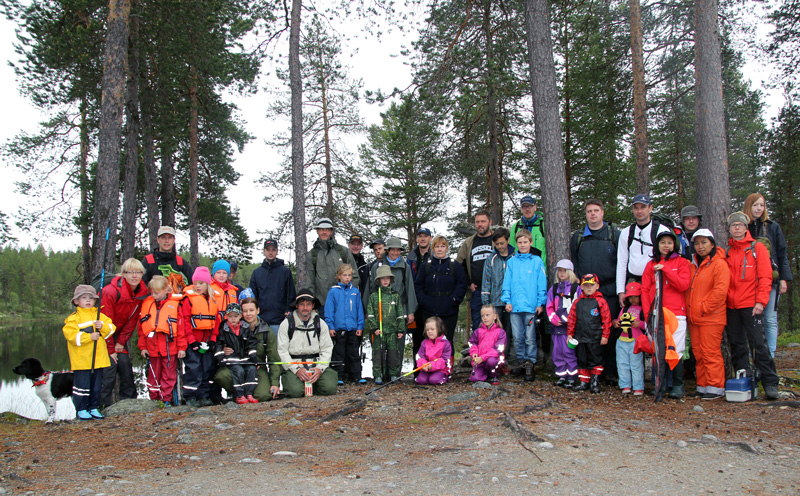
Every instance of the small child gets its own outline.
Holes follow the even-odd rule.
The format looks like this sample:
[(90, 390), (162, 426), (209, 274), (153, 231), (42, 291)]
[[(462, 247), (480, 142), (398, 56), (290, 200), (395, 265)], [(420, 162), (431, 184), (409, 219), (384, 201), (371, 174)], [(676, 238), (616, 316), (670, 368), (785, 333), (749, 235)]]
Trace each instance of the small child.
[(208, 268), (200, 266), (196, 269), (192, 278), (193, 284), (185, 288), (181, 311), (181, 324), (188, 343), (186, 357), (184, 361), (183, 388), (183, 395), (187, 405), (194, 406), (208, 406), (212, 404), (210, 397), (212, 380), (216, 371), (216, 365), (212, 354), (207, 351), (215, 349), (221, 320), (217, 302), (221, 295), (211, 288), (211, 278)]
[(470, 346), (469, 353), (472, 360), (472, 370), (469, 380), (473, 382), (482, 382), (487, 381), (494, 385), (499, 384), (498, 377), (500, 368), (505, 361), (504, 352), (506, 345), (506, 334), (500, 323), (495, 307), (491, 304), (484, 304), (481, 309), (480, 314), (482, 323), (472, 334), (469, 340)]
[[(402, 365), (402, 357), (404, 349), (406, 326), (406, 316), (399, 293), (392, 288), (394, 276), (389, 265), (382, 265), (376, 270), (375, 287), (368, 300), (366, 328), (372, 330), (371, 340), (373, 363), (373, 376), (376, 384), (380, 385), (387, 379), (393, 380), (400, 376)], [(386, 359), (384, 364), (384, 354)]]
[(360, 384), (366, 383), (361, 376), (361, 365), (359, 349), (364, 323), (364, 310), (359, 289), (351, 284), (353, 276), (353, 267), (348, 264), (342, 264), (338, 267), (336, 276), (338, 283), (329, 290), (324, 307), (324, 319), (329, 328), (330, 335), (334, 342), (334, 347), (331, 360), (336, 363), (333, 367), (338, 372), (338, 384), (343, 386), (345, 377), (345, 368), (349, 372), (352, 379)]
[(77, 413), (77, 417), (81, 420), (104, 419), (103, 415), (99, 412), (98, 407), (102, 384), (103, 368), (110, 366), (110, 360), (105, 340), (116, 331), (111, 319), (99, 312), (95, 305), (98, 295), (91, 285), (80, 285), (75, 288), (72, 303), (77, 309), (64, 320), (63, 335), (67, 341), (71, 367), (74, 373), (72, 399)]
[(237, 295), (238, 293), (238, 288), (229, 282), (230, 277), (231, 267), (230, 263), (223, 259), (220, 259), (213, 263), (210, 273), (212, 280), (211, 285), (213, 290), (217, 292), (220, 297), (217, 297), (217, 306), (220, 318), (224, 320), (226, 314), (227, 308), (230, 303), (238, 303)]
[(257, 358), (257, 338), (246, 321), (241, 320), (242, 314), (241, 306), (237, 303), (229, 303), (226, 312), (226, 319), (221, 328), (218, 337), (214, 356), (219, 366), (225, 366), (229, 369), (232, 379), (236, 404), (258, 403), (259, 402), (253, 395), (256, 386)]
[(155, 274), (148, 285), (151, 295), (143, 302), (140, 313), (138, 346), (142, 355), (147, 361), (147, 386), (151, 401), (160, 400), (165, 406), (169, 406), (177, 379), (178, 367), (178, 359), (183, 359), (186, 355), (187, 341), (179, 322), (179, 301), (170, 296), (171, 285), (165, 277)]
[(503, 282), (502, 301), (506, 303), (505, 310), (510, 313), (515, 352), (518, 363), (524, 367), (524, 380), (533, 382), (535, 365), (537, 358), (537, 347), (535, 325), (536, 315), (543, 313), (546, 302), (547, 282), (544, 266), (541, 257), (531, 254), (532, 237), (531, 233), (522, 228), (516, 235), (516, 241), (518, 253), (508, 260), (506, 271)]
[(446, 330), (443, 320), (439, 317), (433, 316), (426, 319), (424, 330), (425, 337), (416, 356), (416, 368), (422, 367), (415, 381), (420, 384), (438, 385), (448, 383), (450, 371), (450, 362), (452, 355), (452, 346), (445, 336)]
[(570, 338), (577, 339), (578, 343), (576, 350), (580, 382), (572, 389), (576, 391), (591, 390), (592, 393), (600, 393), (599, 375), (603, 373), (602, 346), (607, 344), (610, 335), (611, 319), (608, 306), (599, 290), (599, 281), (596, 275), (590, 273), (584, 275), (581, 281), (582, 294), (572, 306), (569, 313), (567, 333)]
[(546, 311), (551, 324), (552, 346), (552, 359), (556, 368), (555, 373), (558, 379), (553, 385), (570, 389), (577, 385), (577, 358), (574, 350), (567, 346), (567, 326), (569, 313), (574, 301), (581, 296), (580, 281), (574, 273), (574, 266), (570, 260), (563, 259), (558, 261), (555, 278), (557, 282), (548, 290)]
[(621, 310), (619, 316), (611, 324), (616, 328), (621, 328), (620, 336), (616, 344), (616, 360), (619, 377), (619, 386), (623, 394), (630, 394), (633, 388), (633, 396), (642, 396), (644, 391), (644, 368), (642, 355), (634, 353), (635, 339), (644, 333), (646, 328), (641, 305), (642, 286), (637, 282), (631, 282), (626, 286), (625, 295), (626, 293), (625, 305)]

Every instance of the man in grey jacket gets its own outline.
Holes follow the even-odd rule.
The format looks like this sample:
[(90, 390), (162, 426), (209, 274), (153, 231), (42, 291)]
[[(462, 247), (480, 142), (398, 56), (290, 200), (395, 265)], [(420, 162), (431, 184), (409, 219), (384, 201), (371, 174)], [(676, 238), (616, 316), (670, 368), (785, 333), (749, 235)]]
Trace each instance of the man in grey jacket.
[(344, 263), (351, 265), (353, 269), (353, 278), (351, 282), (354, 287), (359, 287), (360, 280), (358, 269), (351, 251), (345, 246), (336, 243), (334, 236), (335, 227), (330, 219), (321, 217), (314, 227), (318, 234), (318, 238), (313, 245), (306, 258), (306, 268), (309, 285), (315, 296), (324, 306), (329, 289), (337, 283), (336, 274), (338, 267)]

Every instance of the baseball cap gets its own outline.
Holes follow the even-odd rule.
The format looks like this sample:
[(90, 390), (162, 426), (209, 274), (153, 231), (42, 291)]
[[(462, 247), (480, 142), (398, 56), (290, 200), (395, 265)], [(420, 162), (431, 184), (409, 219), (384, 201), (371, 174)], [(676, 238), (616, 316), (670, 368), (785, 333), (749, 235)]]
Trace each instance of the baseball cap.
[(633, 197), (632, 205), (635, 204), (639, 203), (647, 206), (651, 204), (651, 200), (648, 194), (639, 194)]
[(356, 242), (360, 242), (363, 243), (363, 239), (360, 235), (354, 234), (352, 235), (351, 235), (348, 241), (348, 243)]
[(585, 274), (581, 279), (581, 285), (588, 284), (599, 284), (599, 280), (596, 274), (588, 273), (590, 274)]
[(417, 235), (421, 234), (425, 234), (429, 236), (432, 236), (432, 234), (431, 230), (427, 228), (422, 227), (418, 230)]
[(520, 202), (520, 206), (527, 204), (535, 205), (536, 203), (534, 198), (530, 195), (526, 195), (521, 198)]
[(160, 237), (161, 235), (168, 234), (175, 236), (176, 232), (174, 228), (169, 226), (162, 226), (158, 228), (157, 237)]

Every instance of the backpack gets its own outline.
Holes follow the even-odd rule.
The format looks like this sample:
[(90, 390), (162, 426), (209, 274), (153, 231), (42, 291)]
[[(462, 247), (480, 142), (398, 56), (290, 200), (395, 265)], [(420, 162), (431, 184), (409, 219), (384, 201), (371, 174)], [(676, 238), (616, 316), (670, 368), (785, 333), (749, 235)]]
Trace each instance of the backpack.
[[(663, 225), (669, 229), (671, 233), (675, 234), (676, 223), (671, 218), (657, 213), (651, 213), (651, 220), (652, 225), (651, 230), (651, 244), (641, 240), (640, 241), (647, 246), (655, 247), (660, 225)], [(627, 247), (629, 251), (634, 239), (634, 234), (637, 224), (635, 222), (629, 227)]]
[[(779, 276), (778, 267), (771, 255), (772, 253), (772, 248), (771, 241), (766, 237), (759, 237), (752, 241), (749, 249), (751, 252), (753, 257), (757, 265), (757, 258), (755, 253), (755, 247), (756, 243), (761, 243), (766, 247), (768, 252), (772, 270), (772, 277), (773, 281), (778, 280)], [(725, 250), (726, 259), (731, 248), (729, 245)]]
[[(571, 300), (574, 300), (575, 295), (579, 286), (579, 284), (573, 284), (575, 283), (571, 284), (570, 294), (569, 295)], [(553, 296), (558, 295), (563, 297), (567, 295), (557, 291), (558, 285), (558, 283), (554, 283), (552, 287)]]
[[(290, 343), (296, 330), (294, 316), (291, 313), (288, 319), (289, 323), (288, 328), (288, 336)], [(320, 319), (319, 314), (315, 314), (313, 322), (314, 328), (314, 336), (318, 339), (321, 334), (321, 330)], [(310, 337), (308, 337), (309, 344), (311, 344)]]
[[(347, 259), (347, 253), (345, 248), (337, 243), (334, 245), (336, 250), (340, 256), (342, 264), (348, 264)], [(313, 267), (316, 268), (318, 258), (318, 254), (320, 250), (315, 247), (311, 251), (311, 255)]]
[[(94, 288), (98, 295), (101, 293), (103, 287), (110, 285), (113, 279), (117, 275), (113, 274), (105, 274), (101, 282), (101, 274), (97, 274), (91, 281), (91, 286)], [(122, 279), (120, 279), (115, 287), (117, 296), (115, 303), (119, 301), (121, 297), (121, 283)]]
[[(613, 233), (616, 227), (612, 222), (607, 222), (607, 231), (608, 235), (605, 239), (601, 238), (597, 238), (598, 240), (603, 241), (607, 241), (611, 242), (616, 251), (617, 245), (618, 239), (615, 241)], [(579, 251), (582, 244), (585, 236), (579, 235), (576, 248), (576, 254), (579, 254)], [(633, 233), (629, 233), (629, 241), (631, 234)], [(629, 246), (630, 248), (630, 241)]]

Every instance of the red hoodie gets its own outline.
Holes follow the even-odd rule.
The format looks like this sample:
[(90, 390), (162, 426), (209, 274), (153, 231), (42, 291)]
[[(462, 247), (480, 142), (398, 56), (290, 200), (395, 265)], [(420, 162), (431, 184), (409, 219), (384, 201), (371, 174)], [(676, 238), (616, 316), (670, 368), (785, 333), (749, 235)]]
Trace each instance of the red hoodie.
[(645, 267), (642, 280), (642, 307), (645, 314), (649, 319), (649, 314), (655, 295), (655, 272), (654, 267), (657, 263), (665, 265), (662, 269), (664, 285), (662, 295), (662, 307), (666, 307), (677, 316), (686, 316), (686, 306), (684, 292), (689, 288), (691, 279), (690, 262), (674, 252), (668, 259), (657, 262), (651, 260)]
[(743, 239), (737, 241), (732, 238), (728, 240), (727, 261), (730, 272), (730, 283), (727, 295), (727, 307), (732, 309), (751, 308), (757, 303), (767, 306), (772, 285), (772, 268), (768, 250), (762, 243), (756, 242), (747, 231)]

